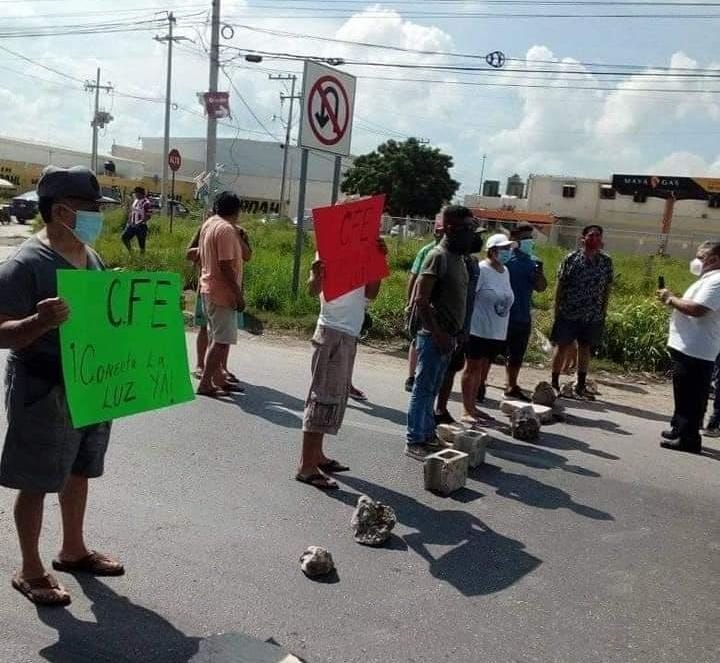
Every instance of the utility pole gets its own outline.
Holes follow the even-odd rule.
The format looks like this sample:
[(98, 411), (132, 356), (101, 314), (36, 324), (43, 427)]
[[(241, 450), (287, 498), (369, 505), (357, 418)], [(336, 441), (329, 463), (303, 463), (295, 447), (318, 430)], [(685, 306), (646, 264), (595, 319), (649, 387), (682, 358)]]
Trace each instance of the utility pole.
[(270, 74), (268, 79), (272, 80), (291, 81), (291, 92), (289, 96), (280, 94), (281, 102), (286, 99), (290, 100), (289, 114), (287, 124), (286, 134), (282, 167), (280, 199), (280, 216), (287, 215), (286, 198), (285, 200), (287, 177), (287, 169), (293, 117), (293, 107), (295, 99), (300, 99), (301, 97), (295, 95), (295, 88), (297, 80), (297, 75), (276, 75)]
[[(212, 95), (217, 92), (219, 71), (219, 54), (220, 20), (221, 9), (219, 0), (212, 0), (211, 37), (209, 72), (209, 88), (208, 92)], [(206, 144), (206, 159), (205, 168), (208, 175), (208, 201), (212, 200), (214, 189), (214, 184), (217, 155), (217, 120), (212, 114), (208, 112)]]
[(478, 193), (479, 196), (482, 196), (482, 189), (484, 178), (484, 172), (487, 155), (483, 153), (482, 160), (482, 164), (480, 180), (479, 188)]
[(168, 16), (168, 34), (163, 37), (154, 36), (154, 40), (160, 43), (167, 42), (168, 46), (166, 84), (165, 107), (164, 139), (163, 168), (161, 184), (161, 202), (169, 214), (171, 205), (169, 199), (166, 195), (167, 190), (168, 170), (168, 157), (170, 149), (170, 118), (172, 87), (172, 69), (173, 47), (173, 42), (188, 41), (187, 37), (174, 37), (173, 30), (176, 20), (173, 13), (169, 11)]
[(92, 132), (92, 139), (91, 160), (90, 167), (93, 172), (97, 173), (98, 159), (98, 129), (103, 128), (113, 120), (113, 116), (104, 111), (99, 111), (99, 94), (101, 89), (109, 93), (113, 89), (113, 85), (100, 85), (101, 70), (97, 67), (96, 80), (95, 84), (87, 80), (85, 84), (85, 90), (95, 90), (95, 95), (94, 114), (91, 122)]

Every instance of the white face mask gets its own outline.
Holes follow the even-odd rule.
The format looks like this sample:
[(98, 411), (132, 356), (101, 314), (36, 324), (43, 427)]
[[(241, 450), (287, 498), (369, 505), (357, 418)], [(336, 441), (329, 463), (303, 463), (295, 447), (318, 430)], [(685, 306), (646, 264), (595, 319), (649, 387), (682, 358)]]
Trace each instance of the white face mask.
[(689, 266), (690, 271), (693, 275), (698, 277), (702, 275), (703, 267), (703, 261), (698, 258), (694, 258), (696, 259), (691, 260)]

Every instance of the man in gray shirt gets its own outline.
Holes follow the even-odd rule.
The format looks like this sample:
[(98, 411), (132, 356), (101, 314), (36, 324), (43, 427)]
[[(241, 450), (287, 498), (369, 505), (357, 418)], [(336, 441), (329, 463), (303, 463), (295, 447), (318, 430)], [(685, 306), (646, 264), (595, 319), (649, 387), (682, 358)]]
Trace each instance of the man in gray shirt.
[(124, 566), (105, 555), (89, 550), (84, 543), (83, 526), (89, 479), (103, 474), (105, 453), (110, 435), (110, 422), (76, 429), (72, 426), (63, 383), (58, 328), (71, 315), (67, 304), (57, 296), (57, 271), (61, 269), (103, 269), (102, 260), (88, 245), (94, 242), (101, 230), (103, 221), (99, 203), (112, 201), (103, 198), (95, 174), (83, 167), (64, 169), (48, 167), (38, 183), (39, 210), (45, 225), (39, 233), (26, 241), (10, 259), (0, 265), (0, 347), (10, 350), (6, 371), (6, 403), (8, 427), (0, 465), (0, 485), (18, 490), (14, 513), (23, 563), (12, 579), (12, 586), (36, 604), (57, 606), (70, 604), (70, 595), (45, 568), (38, 551), (45, 493), (59, 493), (63, 527), (63, 541), (58, 555), (52, 564), (56, 571), (90, 573), (96, 575), (122, 575)]

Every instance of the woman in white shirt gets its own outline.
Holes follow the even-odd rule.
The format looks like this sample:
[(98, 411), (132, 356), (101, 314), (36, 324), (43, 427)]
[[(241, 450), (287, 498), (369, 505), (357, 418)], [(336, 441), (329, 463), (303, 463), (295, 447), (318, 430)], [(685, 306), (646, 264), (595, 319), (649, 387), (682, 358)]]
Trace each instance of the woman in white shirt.
[(492, 362), (498, 355), (504, 355), (508, 328), (510, 309), (514, 301), (508, 270), (504, 265), (510, 259), (512, 243), (503, 233), (490, 236), (486, 242), (487, 258), (481, 262), (470, 329), (470, 335), (466, 349), (467, 360), (462, 379), (462, 387), (464, 411), (463, 421), (474, 422), (480, 415), (475, 402), (484, 400), (487, 376)]

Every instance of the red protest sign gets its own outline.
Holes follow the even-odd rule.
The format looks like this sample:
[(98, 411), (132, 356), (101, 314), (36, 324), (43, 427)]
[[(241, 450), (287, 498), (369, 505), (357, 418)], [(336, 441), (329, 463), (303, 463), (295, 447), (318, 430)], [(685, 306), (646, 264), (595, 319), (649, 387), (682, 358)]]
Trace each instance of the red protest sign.
[(323, 294), (326, 300), (330, 301), (368, 283), (382, 279), (390, 275), (386, 257), (376, 243), (380, 233), (380, 226), (385, 196), (380, 195), (329, 207), (313, 209), (313, 217), (318, 253), (325, 266), (323, 285)]

